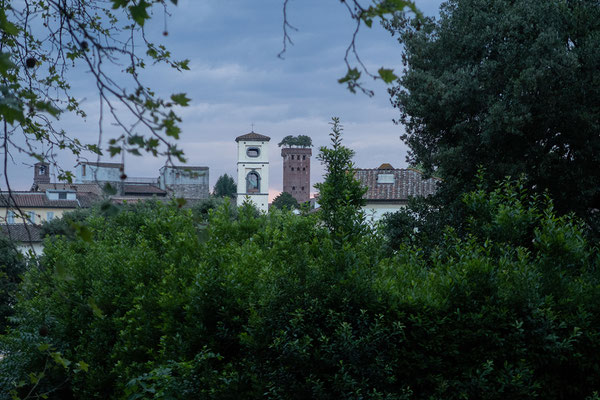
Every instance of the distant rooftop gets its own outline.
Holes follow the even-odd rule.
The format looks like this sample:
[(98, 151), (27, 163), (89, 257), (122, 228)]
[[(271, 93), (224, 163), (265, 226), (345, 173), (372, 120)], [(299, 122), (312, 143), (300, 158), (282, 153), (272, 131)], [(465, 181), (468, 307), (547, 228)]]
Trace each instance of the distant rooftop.
[(402, 202), (407, 201), (409, 197), (418, 196), (426, 197), (435, 193), (439, 182), (442, 180), (438, 178), (430, 178), (424, 179), (422, 173), (413, 169), (392, 169), (390, 164), (382, 164), (378, 169), (355, 169), (356, 178), (368, 189), (363, 197), (365, 200)]
[(40, 229), (39, 225), (26, 224), (22, 224), (0, 225), (0, 234), (8, 237), (14, 241), (18, 242), (27, 243), (32, 243), (41, 242), (42, 240)]
[(160, 168), (162, 170), (163, 168), (167, 168), (181, 170), (200, 171), (207, 170), (210, 168), (207, 166), (172, 166), (168, 165)]
[(124, 167), (124, 163), (119, 163), (99, 162), (81, 162), (81, 164), (85, 164), (87, 165), (100, 167), (109, 168), (118, 168), (120, 169)]

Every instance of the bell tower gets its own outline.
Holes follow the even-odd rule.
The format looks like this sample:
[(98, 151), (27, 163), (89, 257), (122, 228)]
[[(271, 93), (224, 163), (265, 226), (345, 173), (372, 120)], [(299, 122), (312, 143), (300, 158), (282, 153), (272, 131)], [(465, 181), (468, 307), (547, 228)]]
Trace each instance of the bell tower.
[(237, 205), (239, 206), (243, 203), (247, 196), (256, 206), (261, 211), (268, 212), (269, 167), (268, 154), (270, 137), (253, 132), (235, 138), (238, 145), (238, 154), (237, 171), (238, 175), (237, 184)]
[(50, 177), (49, 164), (44, 162), (39, 162), (34, 165), (34, 177), (33, 181), (34, 185), (39, 184), (46, 184), (50, 183)]

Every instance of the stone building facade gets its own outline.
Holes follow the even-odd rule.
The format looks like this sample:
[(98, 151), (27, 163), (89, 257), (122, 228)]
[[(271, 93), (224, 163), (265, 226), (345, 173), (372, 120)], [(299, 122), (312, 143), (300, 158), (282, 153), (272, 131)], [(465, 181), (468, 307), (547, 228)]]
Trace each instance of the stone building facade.
[(166, 191), (171, 197), (182, 198), (190, 200), (195, 200), (208, 198), (209, 194), (209, 167), (199, 166), (164, 166), (160, 169), (159, 188)]
[(312, 153), (312, 148), (292, 147), (281, 149), (281, 155), (283, 159), (283, 191), (291, 194), (299, 203), (303, 203), (309, 201), (310, 197), (310, 160)]

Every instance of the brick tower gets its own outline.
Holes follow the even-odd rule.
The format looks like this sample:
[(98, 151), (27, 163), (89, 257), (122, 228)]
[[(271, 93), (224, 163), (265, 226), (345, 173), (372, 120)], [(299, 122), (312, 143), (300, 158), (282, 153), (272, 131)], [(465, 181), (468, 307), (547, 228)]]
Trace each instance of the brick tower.
[(50, 177), (49, 164), (44, 162), (39, 162), (34, 165), (34, 177), (33, 181), (34, 185), (39, 184), (46, 184), (50, 183)]
[(291, 194), (300, 204), (310, 200), (310, 159), (312, 152), (312, 148), (292, 147), (281, 149), (281, 154), (283, 158), (283, 191)]

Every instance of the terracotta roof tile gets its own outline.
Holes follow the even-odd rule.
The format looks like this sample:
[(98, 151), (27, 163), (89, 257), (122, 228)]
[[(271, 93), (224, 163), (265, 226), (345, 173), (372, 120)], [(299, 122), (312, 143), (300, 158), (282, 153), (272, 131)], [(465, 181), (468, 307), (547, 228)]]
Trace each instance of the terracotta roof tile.
[(49, 183), (45, 184), (36, 184), (36, 191), (40, 192), (44, 192), (47, 190), (73, 190), (78, 193), (91, 193), (95, 194), (99, 196), (102, 195), (102, 188), (96, 183), (79, 184), (59, 183)]
[(55, 208), (77, 208), (80, 206), (78, 200), (49, 200), (44, 192), (13, 192), (9, 194), (8, 192), (0, 192), (0, 206), (7, 207), (32, 207)]
[(39, 225), (32, 225), (30, 224), (26, 225), (21, 223), (21, 224), (0, 225), (0, 234), (4, 235), (17, 242), (42, 242), (40, 227)]
[(254, 132), (250, 132), (250, 133), (244, 135), (238, 136), (235, 140), (237, 141), (235, 142), (244, 141), (270, 141), (270, 137), (260, 134)]
[[(437, 185), (441, 180), (437, 178), (433, 178), (423, 179), (422, 173), (412, 169), (359, 169), (355, 170), (357, 179), (368, 189), (363, 197), (365, 200), (386, 201), (405, 201), (412, 196), (428, 196), (434, 194), (437, 189)], [(378, 182), (378, 174), (386, 175), (385, 177), (391, 182), (391, 174), (393, 177), (393, 183), (382, 183)]]
[(138, 194), (147, 194), (166, 195), (167, 192), (155, 186), (147, 184), (142, 185), (124, 185), (124, 189), (123, 191), (125, 195)]

